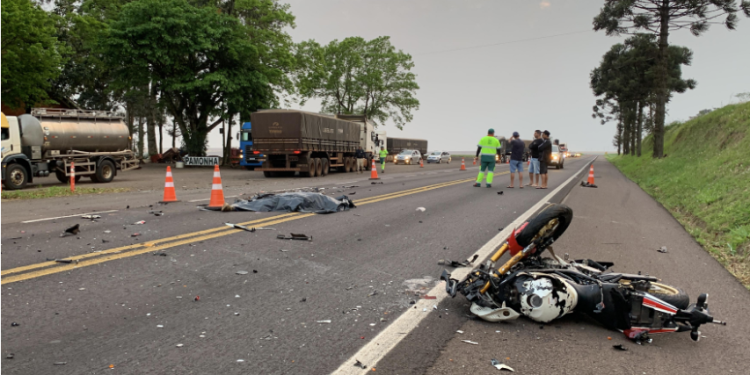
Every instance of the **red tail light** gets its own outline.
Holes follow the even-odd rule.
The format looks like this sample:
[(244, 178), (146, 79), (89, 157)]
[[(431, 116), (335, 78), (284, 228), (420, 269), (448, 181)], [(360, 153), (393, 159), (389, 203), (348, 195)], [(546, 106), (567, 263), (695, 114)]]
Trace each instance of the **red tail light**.
[(260, 151), (253, 151), (253, 154), (257, 155), (260, 154)]
[(298, 150), (297, 151), (293, 151), (294, 154), (299, 154), (302, 152)]

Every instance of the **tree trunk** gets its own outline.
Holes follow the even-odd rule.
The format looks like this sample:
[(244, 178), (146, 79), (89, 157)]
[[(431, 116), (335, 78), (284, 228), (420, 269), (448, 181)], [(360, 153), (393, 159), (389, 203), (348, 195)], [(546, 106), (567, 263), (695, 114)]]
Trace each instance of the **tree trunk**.
[(666, 104), (668, 100), (669, 93), (668, 88), (668, 47), (669, 25), (669, 10), (670, 0), (662, 0), (661, 13), (659, 43), (659, 51), (656, 70), (657, 77), (656, 84), (656, 100), (655, 119), (653, 134), (654, 143), (653, 154), (653, 158), (662, 158), (664, 150), (664, 129), (666, 113)]
[(631, 125), (630, 118), (630, 113), (627, 104), (620, 104), (623, 127), (623, 137), (621, 141), (623, 144), (623, 154), (627, 156), (630, 152)]
[(144, 127), (144, 120), (141, 116), (138, 119), (138, 159), (142, 159), (145, 154), (145, 144), (144, 140), (145, 136)]
[(637, 103), (633, 103), (630, 107), (631, 115), (631, 138), (630, 155), (635, 157), (636, 153), (636, 148), (637, 126), (637, 118), (636, 114), (637, 110)]
[(163, 148), (163, 132), (164, 120), (162, 114), (163, 113), (159, 113), (158, 120), (157, 125), (158, 123), (158, 128), (159, 148), (159, 153), (162, 154), (164, 153)]
[(172, 140), (172, 147), (173, 149), (176, 148), (177, 129), (177, 122), (173, 119)]
[(640, 102), (636, 105), (638, 105), (638, 116), (637, 121), (636, 140), (637, 156), (641, 158), (642, 152), (642, 132), (643, 122), (644, 102)]
[(129, 147), (131, 150), (134, 149), (133, 140), (134, 128), (134, 124), (132, 110), (132, 106), (130, 102), (126, 102), (125, 104), (126, 110), (126, 124), (128, 128), (129, 131), (130, 143)]
[(148, 155), (151, 156), (157, 154), (156, 139), (156, 86), (152, 81), (151, 86), (150, 94), (147, 100), (147, 129), (148, 151)]
[(621, 111), (618, 115), (619, 120), (618, 123), (617, 127), (618, 133), (618, 140), (617, 138), (618, 144), (618, 155), (621, 155), (622, 146), (623, 134), (623, 127), (622, 114)]

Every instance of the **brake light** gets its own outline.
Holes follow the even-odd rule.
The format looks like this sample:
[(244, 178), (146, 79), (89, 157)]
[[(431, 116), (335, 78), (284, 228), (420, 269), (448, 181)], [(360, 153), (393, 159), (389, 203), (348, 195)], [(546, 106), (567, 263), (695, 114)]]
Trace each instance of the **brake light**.
[(253, 151), (253, 154), (257, 155), (260, 154), (260, 151)]
[(298, 150), (297, 150), (292, 152), (295, 154), (299, 154), (302, 152)]

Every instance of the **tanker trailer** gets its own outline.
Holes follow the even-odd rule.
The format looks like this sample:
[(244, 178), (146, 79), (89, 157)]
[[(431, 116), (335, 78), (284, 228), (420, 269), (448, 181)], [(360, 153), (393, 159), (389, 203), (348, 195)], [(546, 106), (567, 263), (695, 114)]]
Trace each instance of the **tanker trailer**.
[(138, 168), (139, 163), (132, 151), (128, 149), (130, 142), (129, 132), (121, 117), (106, 111), (95, 111), (41, 108), (33, 108), (32, 113), (14, 117), (2, 116), (2, 178), (4, 186), (9, 190), (22, 189), (36, 177), (44, 177), (54, 174), (60, 182), (68, 183), (72, 165), (74, 165), (76, 182), (83, 176), (89, 176), (94, 182), (105, 183), (113, 180), (118, 170), (125, 171)]

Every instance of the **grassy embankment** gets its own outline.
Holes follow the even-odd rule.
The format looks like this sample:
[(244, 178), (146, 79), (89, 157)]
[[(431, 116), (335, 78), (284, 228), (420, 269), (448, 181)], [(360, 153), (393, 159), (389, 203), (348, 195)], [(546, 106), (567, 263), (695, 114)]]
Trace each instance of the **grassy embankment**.
[(58, 197), (75, 196), (93, 194), (118, 193), (130, 191), (132, 189), (126, 188), (76, 188), (74, 193), (70, 191), (70, 188), (66, 186), (54, 186), (52, 187), (26, 190), (6, 191), (2, 191), (2, 200), (13, 200), (36, 199)]
[(667, 126), (665, 137), (665, 158), (657, 160), (651, 158), (653, 141), (650, 135), (644, 141), (642, 158), (612, 155), (607, 158), (627, 176), (668, 209), (695, 239), (750, 290), (750, 102), (725, 107), (683, 123), (674, 123)]

